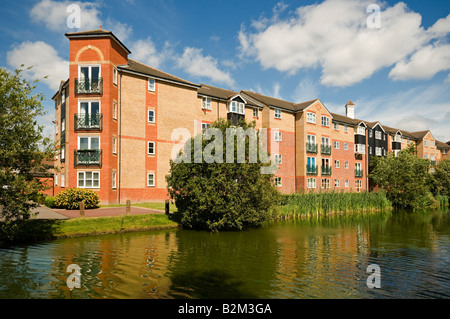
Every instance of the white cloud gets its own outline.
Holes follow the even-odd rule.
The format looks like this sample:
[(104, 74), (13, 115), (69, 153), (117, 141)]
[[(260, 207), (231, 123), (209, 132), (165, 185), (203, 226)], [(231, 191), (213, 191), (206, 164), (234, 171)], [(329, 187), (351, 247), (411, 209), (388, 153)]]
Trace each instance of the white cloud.
[(81, 8), (80, 13), (81, 29), (72, 29), (73, 32), (98, 29), (102, 23), (100, 17), (101, 13), (98, 4), (92, 2), (66, 1), (41, 0), (30, 10), (30, 16), (33, 21), (38, 23), (42, 23), (50, 30), (57, 32), (72, 30), (67, 26), (67, 19), (72, 13), (66, 11), (68, 6), (72, 4), (76, 4)]
[(316, 83), (309, 79), (304, 79), (300, 81), (293, 94), (293, 100), (295, 103), (299, 103), (312, 100), (318, 98), (319, 98), (319, 90), (317, 87)]
[[(27, 41), (15, 46), (11, 51), (7, 52), (7, 60), (8, 64), (15, 68), (21, 68), (22, 63), (26, 67), (32, 66), (32, 69), (24, 71), (24, 76), (29, 80), (39, 79), (42, 82), (48, 85), (52, 90), (56, 91), (59, 87), (61, 80), (68, 80), (68, 61), (63, 60), (52, 46), (42, 41), (31, 42)], [(47, 80), (42, 78), (48, 76)]]
[(133, 27), (125, 23), (121, 23), (121, 22), (110, 19), (108, 19), (103, 29), (109, 30), (111, 31), (123, 42), (127, 41), (127, 40), (131, 35), (133, 31)]
[(167, 56), (163, 53), (158, 52), (153, 42), (149, 36), (146, 40), (139, 40), (133, 43), (131, 47), (132, 55), (130, 57), (140, 62), (155, 68), (159, 68), (162, 63)]
[[(393, 6), (383, 5), (381, 12), (381, 28), (368, 28), (367, 21), (372, 13), (367, 13), (367, 7), (373, 0), (327, 0), (322, 3), (299, 7), (292, 15), (281, 19), (275, 9), (273, 19), (262, 18), (251, 24), (256, 28), (253, 32), (245, 30), (245, 26), (241, 26), (238, 36), (241, 56), (254, 57), (265, 69), (272, 68), (292, 75), (305, 68), (322, 68), (321, 84), (342, 87), (357, 83), (369, 77), (382, 68), (394, 66), (398, 63), (404, 63), (405, 59), (431, 42), (447, 34), (450, 28), (450, 17), (440, 20), (427, 31), (421, 25), (421, 15), (408, 9), (405, 3), (400, 2)], [(441, 69), (440, 64), (435, 66), (434, 73)], [(435, 54), (442, 55), (441, 51)]]
[(192, 47), (185, 47), (183, 54), (180, 56), (176, 57), (176, 62), (178, 67), (184, 69), (188, 73), (193, 76), (200, 77), (204, 77), (208, 78), (214, 82), (218, 83), (225, 84), (232, 87), (234, 86), (234, 81), (229, 73), (221, 70), (218, 67), (218, 61), (210, 56), (204, 56), (201, 49), (196, 48)]

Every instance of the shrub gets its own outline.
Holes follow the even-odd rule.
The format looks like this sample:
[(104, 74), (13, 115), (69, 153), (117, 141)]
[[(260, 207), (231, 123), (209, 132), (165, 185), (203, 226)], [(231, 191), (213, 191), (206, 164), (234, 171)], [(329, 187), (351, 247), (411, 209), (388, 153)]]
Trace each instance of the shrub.
[(98, 193), (91, 190), (85, 189), (74, 188), (70, 188), (61, 192), (56, 196), (54, 201), (55, 207), (67, 209), (72, 210), (80, 208), (80, 202), (85, 201), (85, 208), (89, 209), (98, 207), (100, 201)]
[(45, 206), (51, 208), (55, 208), (55, 197), (51, 196), (47, 196), (47, 198), (46, 196), (43, 202)]

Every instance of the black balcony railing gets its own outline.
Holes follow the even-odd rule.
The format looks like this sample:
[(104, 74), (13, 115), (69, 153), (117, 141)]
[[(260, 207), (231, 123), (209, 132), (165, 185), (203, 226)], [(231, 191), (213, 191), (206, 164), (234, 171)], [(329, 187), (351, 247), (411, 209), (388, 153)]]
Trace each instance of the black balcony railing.
[(321, 154), (326, 155), (331, 155), (331, 146), (329, 145), (323, 145), (322, 143), (321, 148)]
[(85, 165), (88, 166), (92, 165), (95, 166), (102, 166), (102, 150), (75, 150), (74, 153), (74, 162), (75, 166)]
[(101, 131), (102, 129), (102, 122), (103, 118), (101, 113), (92, 114), (86, 113), (88, 114), (75, 114), (74, 117), (75, 131), (82, 130), (92, 130)]
[(363, 176), (363, 170), (361, 169), (355, 169), (355, 177), (358, 178), (362, 178)]
[(331, 176), (332, 172), (332, 167), (330, 166), (322, 166), (321, 171), (321, 175), (330, 176)]
[(75, 78), (75, 95), (84, 94), (102, 94), (103, 92), (103, 83), (102, 78), (87, 78), (81, 79)]
[(311, 165), (307, 165), (306, 168), (307, 175), (317, 175), (318, 173), (318, 166), (316, 165), (317, 166)]
[(307, 143), (306, 146), (306, 151), (309, 153), (317, 153), (318, 145), (314, 143)]

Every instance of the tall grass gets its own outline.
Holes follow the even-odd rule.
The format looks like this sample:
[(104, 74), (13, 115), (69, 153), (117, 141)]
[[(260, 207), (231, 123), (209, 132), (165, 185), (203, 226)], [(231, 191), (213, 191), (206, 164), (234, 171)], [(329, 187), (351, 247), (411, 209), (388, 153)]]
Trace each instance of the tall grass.
[(282, 202), (275, 216), (275, 219), (285, 218), (293, 218), (305, 216), (321, 215), (345, 213), (368, 212), (386, 210), (392, 209), (392, 206), (383, 191), (375, 192), (341, 192), (331, 191), (329, 192), (308, 192), (299, 194), (283, 195)]

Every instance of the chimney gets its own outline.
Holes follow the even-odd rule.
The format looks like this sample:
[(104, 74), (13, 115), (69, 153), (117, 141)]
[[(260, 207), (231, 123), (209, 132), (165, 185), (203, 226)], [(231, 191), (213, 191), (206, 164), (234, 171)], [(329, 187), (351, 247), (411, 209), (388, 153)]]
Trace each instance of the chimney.
[(349, 100), (346, 105), (346, 116), (353, 119), (355, 118), (355, 114), (354, 110), (355, 108), (355, 104), (350, 100)]

